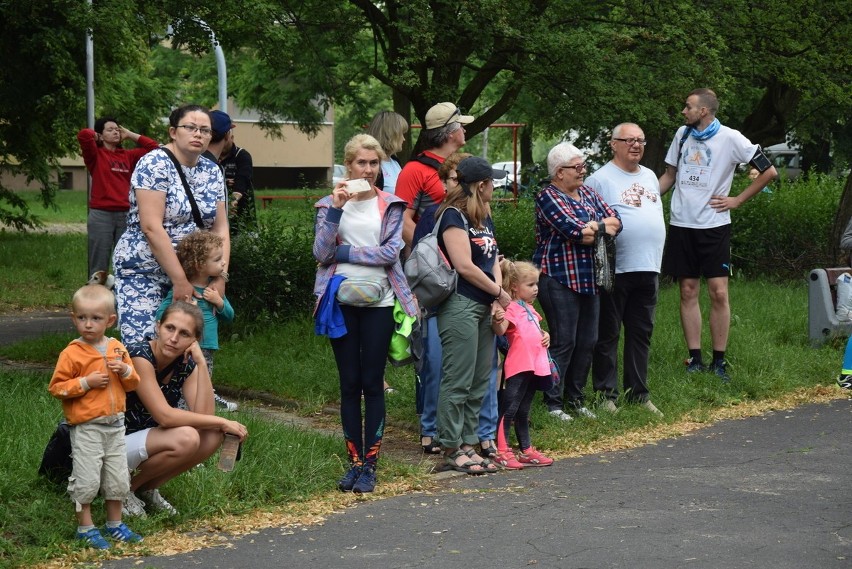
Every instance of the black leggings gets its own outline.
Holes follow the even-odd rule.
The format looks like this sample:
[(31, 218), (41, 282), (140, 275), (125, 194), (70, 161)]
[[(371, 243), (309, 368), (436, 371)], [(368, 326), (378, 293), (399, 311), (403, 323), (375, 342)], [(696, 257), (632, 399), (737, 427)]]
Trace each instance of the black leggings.
[(527, 450), (531, 445), (529, 426), (529, 416), (531, 407), (536, 391), (536, 379), (532, 372), (525, 372), (513, 376), (505, 380), (499, 398), (499, 412), (500, 416), (498, 428), (502, 429), (502, 433), (507, 446), (510, 438), (512, 422), (514, 422), (516, 434), (521, 451)]
[[(330, 340), (338, 369), (341, 399), (340, 407), (342, 427), (350, 461), (354, 464), (369, 463), (375, 465), (378, 459), (383, 434), (385, 418), (385, 407), (383, 383), (385, 363), (387, 359), (390, 341), (394, 330), (393, 307), (366, 308), (341, 305), (347, 332), (344, 336)], [(362, 393), (364, 400), (364, 418), (362, 426), (361, 402)]]

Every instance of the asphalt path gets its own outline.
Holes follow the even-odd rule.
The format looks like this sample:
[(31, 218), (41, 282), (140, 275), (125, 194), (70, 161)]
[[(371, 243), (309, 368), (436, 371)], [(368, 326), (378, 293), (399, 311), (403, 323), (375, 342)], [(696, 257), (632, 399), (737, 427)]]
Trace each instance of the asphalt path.
[(123, 559), (103, 563), (105, 568), (242, 568), (309, 567), (313, 569), (482, 567), (579, 569), (584, 568), (852, 568), (852, 399), (842, 399), (740, 420), (727, 420), (685, 436), (634, 449), (558, 461), (553, 466), (484, 476), (462, 476), (444, 480), (437, 491), (380, 499), (370, 498), (328, 518), (324, 524), (300, 528), (272, 528), (241, 537), (229, 537), (228, 547), (209, 548), (181, 555)]

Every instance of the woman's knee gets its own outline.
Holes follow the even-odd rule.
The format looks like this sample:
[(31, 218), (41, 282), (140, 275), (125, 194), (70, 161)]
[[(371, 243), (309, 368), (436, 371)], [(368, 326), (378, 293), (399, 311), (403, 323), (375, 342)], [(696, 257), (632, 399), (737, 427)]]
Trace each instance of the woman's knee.
[(166, 431), (158, 433), (159, 436), (153, 441), (150, 434), (147, 446), (149, 456), (162, 452), (170, 452), (180, 455), (187, 455), (194, 454), (199, 448), (201, 441), (201, 435), (199, 431), (193, 427), (187, 426), (171, 428)]

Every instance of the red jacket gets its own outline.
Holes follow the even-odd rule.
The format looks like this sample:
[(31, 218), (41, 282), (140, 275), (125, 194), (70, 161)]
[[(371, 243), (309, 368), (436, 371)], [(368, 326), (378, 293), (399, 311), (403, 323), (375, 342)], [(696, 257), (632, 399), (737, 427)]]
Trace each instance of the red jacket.
[(92, 185), (89, 208), (110, 211), (129, 211), (130, 177), (137, 162), (146, 153), (159, 147), (159, 143), (141, 134), (137, 143), (141, 146), (130, 150), (118, 147), (114, 152), (96, 144), (96, 132), (89, 128), (80, 130), (77, 136), (85, 164), (92, 177)]

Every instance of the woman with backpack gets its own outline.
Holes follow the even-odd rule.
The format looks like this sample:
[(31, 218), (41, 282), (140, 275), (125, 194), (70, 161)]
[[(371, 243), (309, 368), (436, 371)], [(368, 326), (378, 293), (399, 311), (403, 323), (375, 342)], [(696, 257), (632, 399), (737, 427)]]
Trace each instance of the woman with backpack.
[(490, 202), (494, 191), (493, 180), (505, 177), (507, 172), (493, 170), (489, 163), (478, 157), (467, 157), (456, 168), (458, 185), (450, 188), (438, 211), (438, 244), (458, 274), (457, 289), (438, 308), (438, 327), (443, 355), (442, 373), (437, 412), (438, 436), (448, 468), (474, 475), (497, 471), (497, 466), (477, 453), (473, 447), (479, 442), (477, 428), (482, 401), (489, 384), (494, 352), (494, 336), (491, 326), (491, 314), (498, 306), (505, 307), (511, 300), (508, 293), (502, 289), (497, 246), (490, 211)]

